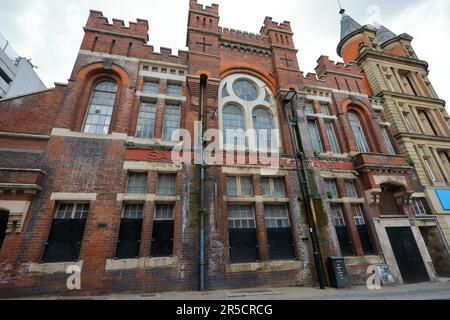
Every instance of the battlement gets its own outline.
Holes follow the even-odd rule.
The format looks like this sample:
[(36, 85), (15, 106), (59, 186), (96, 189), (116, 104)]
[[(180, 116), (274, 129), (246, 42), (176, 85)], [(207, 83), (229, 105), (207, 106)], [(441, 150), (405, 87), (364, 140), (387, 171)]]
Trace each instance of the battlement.
[(205, 6), (201, 4), (198, 3), (197, 0), (190, 0), (190, 9), (203, 12), (217, 16), (219, 15), (219, 5), (217, 4), (213, 4), (210, 6)]
[(352, 62), (345, 64), (341, 62), (337, 62), (330, 60), (328, 56), (322, 55), (317, 61), (318, 64), (315, 69), (319, 77), (328, 72), (332, 72), (347, 73), (350, 75), (354, 75), (361, 76), (361, 72), (360, 68), (356, 63)]
[(291, 23), (289, 21), (285, 21), (282, 23), (280, 23), (273, 21), (272, 17), (266, 17), (264, 21), (264, 24), (260, 32), (262, 34), (266, 34), (270, 30), (277, 30), (292, 33)]
[(223, 40), (227, 40), (246, 43), (255, 45), (260, 46), (268, 47), (270, 45), (270, 41), (268, 37), (262, 35), (244, 31), (232, 29), (233, 28), (225, 28), (219, 27), (219, 31)]
[(124, 21), (119, 19), (112, 19), (112, 24), (109, 23), (108, 18), (104, 17), (102, 12), (100, 11), (91, 10), (88, 20), (86, 24), (86, 28), (120, 34), (131, 37), (136, 38), (141, 38), (145, 42), (149, 40), (148, 35), (149, 28), (147, 20), (137, 19), (137, 22), (129, 22), (129, 27), (125, 26)]

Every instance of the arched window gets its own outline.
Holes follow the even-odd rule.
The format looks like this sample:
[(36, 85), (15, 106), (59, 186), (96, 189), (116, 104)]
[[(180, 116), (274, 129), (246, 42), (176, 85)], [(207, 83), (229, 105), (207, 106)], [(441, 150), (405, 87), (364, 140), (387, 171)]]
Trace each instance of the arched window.
[(96, 84), (93, 90), (83, 130), (84, 133), (101, 134), (108, 134), (117, 93), (117, 84), (112, 81), (103, 81)]
[(269, 149), (272, 148), (272, 138), (273, 122), (273, 118), (270, 112), (262, 108), (255, 108), (253, 112), (253, 124), (255, 132), (257, 145), (258, 148), (265, 148)]
[(223, 125), (224, 145), (238, 145), (242, 146), (245, 145), (245, 130), (246, 130), (244, 114), (240, 108), (234, 105), (227, 105), (223, 110)]
[(370, 149), (363, 129), (360, 121), (357, 115), (353, 112), (349, 112), (348, 115), (350, 123), (354, 136), (356, 140), (359, 151), (362, 152), (366, 153), (370, 152)]

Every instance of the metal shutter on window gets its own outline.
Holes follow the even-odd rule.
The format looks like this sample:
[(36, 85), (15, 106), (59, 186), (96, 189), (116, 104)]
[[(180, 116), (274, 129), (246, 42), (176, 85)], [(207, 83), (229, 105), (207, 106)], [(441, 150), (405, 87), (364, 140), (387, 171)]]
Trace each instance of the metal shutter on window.
[(117, 245), (115, 259), (134, 259), (139, 257), (140, 245), (141, 241), (142, 223), (142, 219), (122, 219), (119, 234)]

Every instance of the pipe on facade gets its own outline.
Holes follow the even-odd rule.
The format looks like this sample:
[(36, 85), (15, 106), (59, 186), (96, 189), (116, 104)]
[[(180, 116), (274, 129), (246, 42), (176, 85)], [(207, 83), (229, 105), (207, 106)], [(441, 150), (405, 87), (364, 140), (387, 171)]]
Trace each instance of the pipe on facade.
[(205, 289), (206, 276), (205, 267), (206, 263), (205, 250), (205, 217), (207, 213), (205, 205), (205, 174), (206, 176), (205, 167), (206, 167), (204, 158), (205, 146), (204, 134), (205, 132), (205, 94), (208, 78), (205, 74), (200, 77), (200, 125), (201, 127), (199, 141), (200, 139), (200, 208), (199, 212), (200, 220), (200, 259), (199, 263), (200, 291), (204, 291)]
[[(287, 121), (290, 123), (289, 128), (292, 144), (294, 149), (297, 168), (298, 177), (301, 184), (301, 190), (303, 201), (304, 210), (305, 210), (308, 222), (310, 235), (311, 236), (314, 259), (320, 288), (325, 290), (326, 286), (326, 279), (320, 247), (317, 234), (318, 234), (314, 210), (314, 206), (311, 197), (311, 189), (309, 183), (308, 177), (302, 145), (302, 141), (298, 124), (298, 114), (295, 101), (295, 95), (290, 102), (291, 110), (293, 119), (291, 121), (286, 107), (284, 108)], [(289, 103), (289, 101), (284, 101), (284, 104)]]

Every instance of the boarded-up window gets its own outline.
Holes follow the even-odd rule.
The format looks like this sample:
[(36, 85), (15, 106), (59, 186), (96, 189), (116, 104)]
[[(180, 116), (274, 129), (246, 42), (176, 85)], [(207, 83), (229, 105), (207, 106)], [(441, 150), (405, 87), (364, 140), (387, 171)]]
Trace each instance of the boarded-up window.
[(46, 263), (69, 262), (74, 262), (78, 260), (80, 252), (84, 231), (89, 210), (89, 204), (85, 203), (61, 203), (58, 207), (56, 215), (53, 221), (49, 236), (45, 247), (42, 262)]
[(269, 248), (270, 260), (293, 260), (295, 257), (294, 246), (288, 213), (286, 205), (265, 205), (265, 222), (267, 233)]
[(229, 241), (230, 249), (230, 259), (231, 263), (244, 263), (257, 262), (259, 258), (257, 241), (256, 226), (253, 206), (249, 205), (230, 205), (228, 208)]
[(139, 257), (139, 253), (140, 249), (142, 228), (143, 218), (143, 204), (126, 204), (124, 207), (121, 222), (115, 257), (117, 259), (134, 259)]
[(333, 216), (333, 219), (338, 239), (341, 250), (342, 256), (353, 256), (354, 254), (353, 249), (348, 232), (343, 213), (341, 205), (332, 205), (331, 208)]
[(173, 255), (174, 235), (174, 204), (157, 204), (156, 207), (155, 216), (153, 226), (152, 238), (151, 251), (151, 257), (169, 257)]
[(353, 215), (356, 227), (357, 227), (359, 236), (362, 246), (365, 255), (369, 255), (374, 254), (374, 251), (372, 241), (369, 234), (368, 228), (365, 221), (362, 210), (360, 205), (353, 205), (352, 207)]

